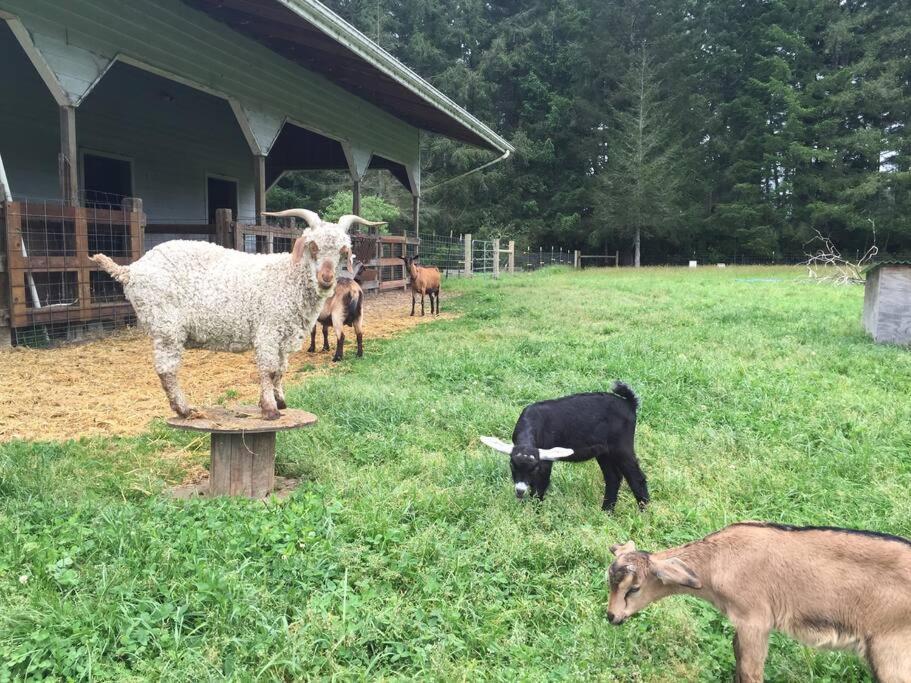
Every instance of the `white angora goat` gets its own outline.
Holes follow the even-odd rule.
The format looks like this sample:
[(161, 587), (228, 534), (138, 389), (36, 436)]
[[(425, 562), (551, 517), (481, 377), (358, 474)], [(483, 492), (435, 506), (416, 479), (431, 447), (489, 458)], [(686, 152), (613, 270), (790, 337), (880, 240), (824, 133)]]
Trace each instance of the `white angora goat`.
[(178, 240), (162, 243), (129, 266), (121, 266), (101, 253), (91, 258), (123, 286), (126, 298), (133, 304), (139, 323), (152, 337), (155, 367), (172, 409), (184, 418), (195, 414), (179, 386), (177, 376), (184, 347), (237, 352), (254, 349), (261, 384), (260, 406), (265, 419), (278, 419), (280, 408), (286, 408), (282, 383), (290, 354), (299, 349), (313, 326), (326, 298), (332, 294), (336, 281), (336, 271), (341, 257), (351, 260), (351, 241), (346, 231), (354, 224), (379, 225), (354, 215), (341, 216), (337, 224), (322, 221), (314, 211), (294, 209), (265, 215), (302, 217), (309, 226), (295, 242), (291, 253), (265, 255), (244, 253), (203, 242)]

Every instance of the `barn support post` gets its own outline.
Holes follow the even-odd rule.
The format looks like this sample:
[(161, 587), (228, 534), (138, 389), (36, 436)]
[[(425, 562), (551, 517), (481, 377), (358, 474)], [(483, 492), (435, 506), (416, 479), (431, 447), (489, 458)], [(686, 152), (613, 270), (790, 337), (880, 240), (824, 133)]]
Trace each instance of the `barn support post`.
[(257, 154), (253, 156), (254, 162), (255, 223), (257, 225), (265, 225), (263, 213), (266, 209), (266, 191), (265, 178), (266, 174), (265, 167), (266, 155)]
[(352, 206), (352, 210), (353, 214), (360, 216), (361, 206), (361, 184), (360, 180), (354, 180), (352, 184), (352, 191), (353, 195)]
[(420, 195), (413, 195), (413, 218), (415, 234), (415, 238), (419, 240), (419, 225), (420, 203)]
[(492, 271), (494, 279), (499, 278), (500, 272), (500, 266), (499, 262), (500, 258), (500, 239), (496, 237), (493, 241), (493, 267)]
[(512, 239), (508, 243), (508, 251), (507, 272), (511, 274), (515, 273), (515, 243)]
[(464, 273), (467, 277), (472, 275), (472, 257), (473, 249), (472, 234), (468, 233), (464, 235)]
[(60, 130), (60, 151), (58, 159), (61, 197), (65, 204), (69, 206), (79, 206), (78, 191), (78, 180), (76, 126), (76, 107), (69, 105), (59, 106)]

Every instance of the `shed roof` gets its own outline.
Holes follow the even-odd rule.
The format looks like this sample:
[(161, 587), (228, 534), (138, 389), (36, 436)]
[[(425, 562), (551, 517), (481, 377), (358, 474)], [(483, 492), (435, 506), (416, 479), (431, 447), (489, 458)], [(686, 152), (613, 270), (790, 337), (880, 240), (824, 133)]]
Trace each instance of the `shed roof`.
[(322, 4), (314, 0), (182, 0), (187, 4), (205, 13), (296, 63), (322, 75), (345, 89), (418, 128), (484, 148), (500, 152), (513, 151), (512, 146), (495, 132)]
[(906, 265), (911, 266), (911, 259), (883, 259), (872, 264), (865, 269), (865, 272), (870, 272), (881, 266), (898, 265)]

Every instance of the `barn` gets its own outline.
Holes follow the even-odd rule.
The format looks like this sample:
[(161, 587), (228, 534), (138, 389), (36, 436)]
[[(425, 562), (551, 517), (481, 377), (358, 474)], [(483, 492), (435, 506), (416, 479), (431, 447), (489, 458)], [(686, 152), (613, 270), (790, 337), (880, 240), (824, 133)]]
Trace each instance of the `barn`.
[(262, 221), (267, 189), (287, 170), (347, 169), (352, 179), (354, 213), (359, 210), (359, 184), (368, 169), (386, 169), (412, 193), (416, 233), (421, 193), (421, 132), (442, 135), (507, 157), (513, 149), (503, 138), (315, 0), (75, 0), (0, 0), (0, 73), (5, 93), (0, 100), (0, 343), (24, 342), (30, 335), (77, 334), (129, 320), (132, 313), (118, 288), (86, 258), (100, 250), (127, 264), (159, 242), (179, 237), (209, 240), (258, 251), (282, 250), (290, 235)]

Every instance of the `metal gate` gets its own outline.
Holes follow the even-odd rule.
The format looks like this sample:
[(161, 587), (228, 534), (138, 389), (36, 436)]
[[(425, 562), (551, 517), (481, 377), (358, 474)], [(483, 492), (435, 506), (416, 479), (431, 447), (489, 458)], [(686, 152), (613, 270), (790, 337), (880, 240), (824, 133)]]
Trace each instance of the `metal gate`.
[(481, 240), (473, 240), (472, 245), (472, 272), (477, 273), (493, 273), (494, 269), (494, 259), (499, 257), (495, 252), (493, 241)]

